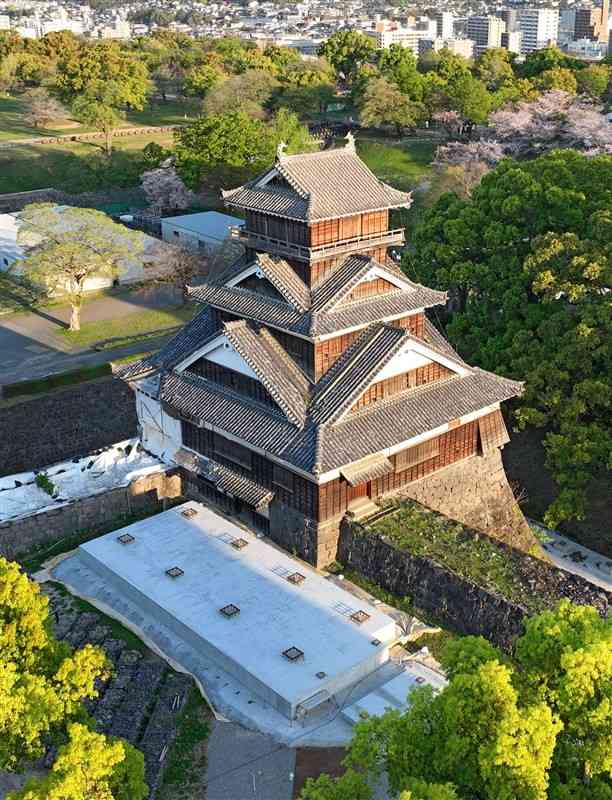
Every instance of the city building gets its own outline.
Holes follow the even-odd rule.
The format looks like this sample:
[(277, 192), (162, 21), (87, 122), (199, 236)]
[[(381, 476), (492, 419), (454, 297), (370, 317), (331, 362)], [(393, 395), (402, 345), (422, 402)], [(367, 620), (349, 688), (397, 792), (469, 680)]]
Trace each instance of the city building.
[(446, 294), (412, 282), (387, 256), (388, 248), (404, 242), (404, 229), (390, 227), (390, 210), (410, 206), (411, 196), (380, 181), (361, 160), (349, 135), (346, 147), (287, 157), (281, 144), (274, 164), (251, 182), (222, 194), (227, 206), (242, 211), (247, 222), (233, 234), (247, 250), (236, 263), (187, 291), (203, 308), (160, 352), (121, 368), (117, 374), (133, 386), (144, 448), (180, 468), (184, 492), (190, 497), (214, 502), (270, 536), (279, 545), (320, 567), (335, 559), (341, 521), (348, 514), (358, 519), (376, 512), (381, 499), (398, 494), (410, 496), (441, 512), (451, 497), (460, 519), (479, 517), (479, 527), (516, 544), (535, 543), (506, 480), (499, 449), (509, 440), (499, 405), (522, 392), (522, 384), (467, 365), (430, 322), (425, 310), (446, 303)]
[(607, 43), (609, 39), (609, 18), (610, 4), (609, 0), (602, 0), (602, 6), (599, 8), (585, 7), (578, 7), (575, 12), (574, 40), (588, 39), (595, 42)]
[(455, 55), (459, 55), (467, 59), (473, 58), (474, 52), (474, 41), (470, 39), (444, 39), (440, 37), (433, 39), (420, 39), (419, 44), (419, 56), (431, 50), (438, 52), (443, 49), (447, 49)]
[(522, 34), (522, 55), (556, 44), (558, 38), (559, 14), (558, 9), (548, 8), (518, 8), (518, 21), (520, 30)]
[(477, 57), (482, 54), (485, 50), (493, 48), (498, 48), (502, 46), (501, 38), (505, 28), (505, 23), (501, 18), (494, 16), (472, 16), (468, 18), (467, 27), (467, 32), (468, 38), (474, 41), (474, 55)]
[(376, 23), (374, 31), (366, 31), (367, 35), (374, 39), (378, 47), (384, 49), (389, 48), (393, 43), (411, 49), (414, 54), (418, 56), (419, 50), (419, 41), (424, 38), (431, 39), (436, 38), (437, 25), (435, 20), (426, 19), (418, 23), (413, 27), (402, 27), (395, 23), (387, 20), (383, 20)]
[(454, 35), (454, 15), (450, 12), (443, 11), (438, 13), (435, 15), (436, 27), (436, 34), (438, 38), (447, 39), (453, 39)]
[(519, 55), (521, 54), (522, 46), (522, 33), (518, 30), (515, 30), (502, 33), (501, 42), (501, 46), (506, 49), (511, 53)]

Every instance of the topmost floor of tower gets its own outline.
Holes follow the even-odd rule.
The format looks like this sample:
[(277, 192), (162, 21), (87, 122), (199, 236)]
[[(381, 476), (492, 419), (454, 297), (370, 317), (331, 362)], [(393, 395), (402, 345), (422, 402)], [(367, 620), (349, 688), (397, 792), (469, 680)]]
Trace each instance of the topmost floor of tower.
[(346, 147), (295, 155), (285, 155), (283, 144), (279, 148), (275, 163), (269, 170), (243, 186), (222, 193), (226, 205), (244, 212), (246, 225), (234, 233), (250, 251), (270, 253), (304, 266), (299, 270), (303, 275), (310, 272), (316, 281), (316, 264), (352, 254), (369, 254), (382, 258), (388, 247), (403, 243), (403, 228), (391, 229), (389, 223), (389, 211), (394, 208), (411, 206), (411, 196), (380, 181), (357, 155), (353, 138), (349, 135)]

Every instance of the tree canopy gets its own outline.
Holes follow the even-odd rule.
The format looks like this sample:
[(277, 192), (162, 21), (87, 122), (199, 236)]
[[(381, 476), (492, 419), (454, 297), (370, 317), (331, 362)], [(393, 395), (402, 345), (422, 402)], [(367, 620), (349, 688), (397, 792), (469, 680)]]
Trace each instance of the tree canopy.
[(612, 435), (609, 424), (612, 395), (612, 307), (608, 290), (612, 280), (612, 156), (587, 157), (571, 150), (554, 151), (531, 161), (502, 161), (465, 200), (451, 194), (444, 195), (423, 218), (413, 234), (414, 249), (403, 262), (409, 276), (429, 286), (449, 290), (458, 308), (447, 327), (448, 335), (466, 358), (485, 368), (527, 381), (517, 413), (518, 423), (544, 426), (548, 463), (561, 491), (545, 518), (552, 526), (565, 519), (584, 517), (585, 492), (593, 478), (612, 465)]
[(72, 309), (70, 330), (80, 329), (80, 311), (87, 280), (92, 278), (115, 277), (125, 262), (142, 257), (144, 250), (144, 236), (139, 232), (130, 230), (116, 223), (101, 211), (72, 207), (59, 207), (50, 203), (28, 205), (20, 214), (19, 240), (27, 249), (25, 258), (18, 263), (32, 282), (41, 284), (51, 292), (66, 294)]
[(528, 620), (524, 634), (517, 642), (516, 659), (512, 662), (482, 638), (466, 637), (449, 646), (441, 659), (450, 679), (447, 687), (435, 694), (428, 686), (412, 690), (406, 712), (389, 711), (380, 717), (368, 717), (357, 723), (345, 765), (348, 771), (337, 780), (325, 775), (307, 782), (301, 800), (372, 800), (372, 784), (383, 771), (387, 773), (391, 794), (403, 800), (561, 800), (611, 797), (612, 785), (612, 620), (601, 618), (594, 608), (574, 606), (565, 600), (557, 608)]

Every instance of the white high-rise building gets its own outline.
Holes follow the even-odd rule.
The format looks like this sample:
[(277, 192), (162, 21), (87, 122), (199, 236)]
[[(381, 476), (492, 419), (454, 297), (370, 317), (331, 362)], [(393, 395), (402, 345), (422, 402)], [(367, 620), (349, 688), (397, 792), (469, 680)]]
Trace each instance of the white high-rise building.
[(421, 39), (419, 43), (419, 56), (431, 50), (438, 52), (443, 49), (449, 50), (453, 54), (462, 56), (467, 59), (472, 58), (474, 53), (474, 42), (469, 39), (443, 39), (441, 36), (434, 39)]
[(518, 21), (522, 36), (522, 53), (527, 54), (556, 43), (558, 38), (559, 16), (558, 10), (547, 8), (520, 8), (518, 12)]
[(505, 23), (501, 18), (494, 16), (472, 16), (468, 18), (467, 27), (467, 36), (475, 42), (475, 54), (476, 58), (488, 49), (501, 47), (501, 37), (505, 30)]
[(7, 15), (2, 14), (1, 16), (0, 14), (0, 30), (6, 30), (10, 29), (10, 17)]
[(437, 38), (448, 39), (452, 39), (454, 34), (454, 15), (449, 12), (439, 12), (435, 15), (436, 27), (436, 34)]
[(431, 39), (436, 38), (436, 24), (435, 20), (430, 20), (422, 19), (414, 27), (406, 28), (401, 27), (387, 20), (383, 20), (376, 23), (375, 30), (366, 34), (375, 39), (376, 43), (379, 48), (388, 48), (393, 44), (397, 44), (410, 49), (417, 57), (419, 53), (419, 41), (424, 38)]

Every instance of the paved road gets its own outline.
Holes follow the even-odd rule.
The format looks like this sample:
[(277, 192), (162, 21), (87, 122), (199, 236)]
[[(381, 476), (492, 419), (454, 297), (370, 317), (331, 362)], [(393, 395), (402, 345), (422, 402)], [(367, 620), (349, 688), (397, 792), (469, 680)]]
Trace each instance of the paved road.
[(248, 730), (235, 723), (214, 721), (212, 726), (207, 753), (207, 800), (292, 800), (295, 763), (295, 750), (277, 743), (272, 737)]
[[(144, 345), (140, 344), (97, 353), (85, 348), (71, 350), (68, 341), (61, 335), (61, 329), (67, 327), (71, 310), (67, 307), (56, 307), (20, 314), (12, 314), (0, 318), (0, 382), (4, 384), (41, 377), (79, 367), (103, 363), (110, 359), (142, 351)], [(103, 296), (87, 302), (82, 311), (82, 322), (89, 322), (120, 318), (128, 314), (148, 309), (157, 309), (176, 305), (181, 296), (170, 285), (140, 289), (119, 295)]]

